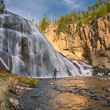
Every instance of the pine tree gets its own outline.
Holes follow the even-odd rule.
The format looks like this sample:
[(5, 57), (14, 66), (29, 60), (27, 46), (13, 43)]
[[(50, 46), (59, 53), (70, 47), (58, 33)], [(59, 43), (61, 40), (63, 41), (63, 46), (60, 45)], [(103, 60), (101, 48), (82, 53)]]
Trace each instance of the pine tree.
[(5, 7), (4, 0), (0, 0), (0, 14), (4, 13)]
[(49, 23), (49, 21), (45, 16), (40, 22), (40, 23), (39, 27), (41, 32), (45, 32), (47, 27), (48, 27)]

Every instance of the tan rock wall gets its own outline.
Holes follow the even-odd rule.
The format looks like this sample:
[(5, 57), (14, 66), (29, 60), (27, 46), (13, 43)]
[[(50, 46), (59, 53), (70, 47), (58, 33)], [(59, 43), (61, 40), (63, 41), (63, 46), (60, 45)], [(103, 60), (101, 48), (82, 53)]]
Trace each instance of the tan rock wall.
[[(72, 37), (71, 38), (68, 34), (60, 33), (60, 35), (57, 35), (56, 32), (57, 26), (53, 24), (50, 25), (48, 29), (47, 29), (45, 34), (47, 38), (56, 49), (57, 50), (62, 53), (69, 58), (74, 59), (84, 59), (83, 54), (84, 54), (86, 49), (88, 48), (90, 51), (90, 53), (88, 53), (92, 56), (90, 56), (94, 65), (97, 66), (99, 63), (103, 64), (99, 61), (102, 60), (99, 58), (101, 58), (105, 60), (107, 65), (106, 67), (109, 68), (110, 66), (110, 59), (107, 57), (102, 58), (102, 56), (98, 57), (100, 56), (97, 57), (98, 51), (105, 50), (105, 54), (110, 51), (109, 49), (110, 47), (110, 14), (106, 15), (108, 16), (101, 17), (97, 19), (92, 23), (88, 25), (83, 25), (85, 26), (80, 27), (79, 31), (76, 31), (76, 24), (74, 24), (74, 23), (70, 25), (72, 28), (73, 33), (74, 31), (74, 36)], [(94, 62), (94, 59), (98, 59), (96, 60)]]

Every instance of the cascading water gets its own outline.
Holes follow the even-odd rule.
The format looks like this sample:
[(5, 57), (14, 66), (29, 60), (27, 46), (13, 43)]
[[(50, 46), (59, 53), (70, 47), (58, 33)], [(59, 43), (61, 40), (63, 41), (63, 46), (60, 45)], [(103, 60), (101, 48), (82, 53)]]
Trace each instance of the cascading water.
[[(33, 24), (29, 21), (19, 16), (9, 12), (4, 12), (6, 13), (0, 14), (0, 67), (9, 70), (13, 73), (29, 76), (36, 77), (52, 77), (54, 73), (55, 70), (57, 70), (57, 77), (76, 76), (81, 76), (86, 75), (84, 76), (89, 76), (92, 74), (91, 70), (92, 72), (91, 66), (88, 65), (83, 62), (81, 63), (79, 63), (76, 61), (71, 62), (62, 55), (56, 51), (54, 49), (50, 43), (48, 41), (38, 30), (36, 26), (32, 25)], [(86, 66), (86, 70), (85, 68)]]

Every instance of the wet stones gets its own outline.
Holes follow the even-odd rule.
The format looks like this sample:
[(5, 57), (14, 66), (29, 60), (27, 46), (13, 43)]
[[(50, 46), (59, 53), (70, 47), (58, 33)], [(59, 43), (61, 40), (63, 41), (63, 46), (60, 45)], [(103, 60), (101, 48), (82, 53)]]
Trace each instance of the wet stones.
[[(86, 89), (78, 87), (67, 88), (67, 87), (60, 86), (56, 86), (52, 88), (55, 89), (55, 90), (60, 92), (60, 94), (65, 93), (75, 94), (78, 95), (90, 98), (91, 100), (98, 101), (106, 106), (109, 106), (110, 104), (110, 97), (108, 97), (105, 95), (99, 95), (99, 94), (96, 90), (95, 92), (95, 88), (93, 89), (94, 88)], [(107, 89), (106, 92), (110, 92), (108, 90), (110, 89)], [(103, 92), (103, 89), (102, 90)]]
[(110, 76), (110, 69), (106, 68), (104, 68), (94, 67), (93, 70), (93, 76), (102, 76), (100, 77), (105, 76)]

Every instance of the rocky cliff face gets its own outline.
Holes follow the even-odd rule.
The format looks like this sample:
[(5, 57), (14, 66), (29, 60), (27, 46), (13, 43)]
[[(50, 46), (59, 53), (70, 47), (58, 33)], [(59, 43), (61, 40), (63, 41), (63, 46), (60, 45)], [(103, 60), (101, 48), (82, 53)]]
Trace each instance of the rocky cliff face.
[(74, 33), (73, 37), (70, 37), (68, 34), (60, 33), (60, 35), (56, 35), (57, 25), (50, 25), (48, 29), (47, 29), (45, 34), (50, 42), (54, 45), (54, 48), (56, 45), (56, 49), (61, 52), (69, 58), (74, 59), (84, 59), (84, 58), (89, 60), (94, 66), (98, 66), (102, 68), (110, 68), (110, 14), (109, 14), (106, 16), (98, 18), (90, 24), (84, 25), (80, 27), (78, 28), (80, 29), (75, 28), (78, 26), (74, 23), (69, 25), (71, 26), (69, 28), (72, 30), (69, 32), (73, 32)]

